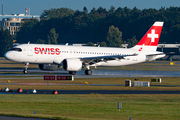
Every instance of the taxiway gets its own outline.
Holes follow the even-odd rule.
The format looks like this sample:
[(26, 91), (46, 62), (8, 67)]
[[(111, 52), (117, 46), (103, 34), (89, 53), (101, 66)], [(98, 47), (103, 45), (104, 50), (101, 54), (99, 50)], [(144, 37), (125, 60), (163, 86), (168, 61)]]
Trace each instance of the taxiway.
[[(84, 75), (84, 70), (77, 72), (77, 74), (73, 76), (75, 77), (73, 78), (109, 78), (126, 77), (180, 77), (180, 72), (178, 71), (156, 71), (152, 70), (147, 71), (141, 70), (114, 70), (98, 69), (93, 69), (93, 74), (91, 75)], [(27, 76), (35, 76), (37, 77), (42, 76), (46, 74), (57, 75), (69, 75), (68, 72), (61, 69), (59, 69), (55, 71), (43, 71), (37, 68), (29, 68), (28, 70), (28, 74), (24, 74), (22, 73), (22, 69), (18, 68), (19, 69), (9, 68), (0, 68), (0, 72), (6, 72), (1, 74), (0, 75), (1, 76), (22, 76), (20, 77)]]

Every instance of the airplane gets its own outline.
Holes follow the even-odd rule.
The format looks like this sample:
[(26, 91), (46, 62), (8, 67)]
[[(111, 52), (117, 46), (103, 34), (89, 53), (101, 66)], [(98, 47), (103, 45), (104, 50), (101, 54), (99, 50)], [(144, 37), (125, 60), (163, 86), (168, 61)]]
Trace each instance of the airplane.
[(163, 26), (163, 22), (157, 21), (156, 21), (142, 38), (134, 47), (130, 48), (126, 48), (104, 47), (97, 47), (81, 46), (61, 45), (39, 44), (23, 44), (15, 46), (9, 51), (7, 51), (4, 55), (5, 58), (12, 61), (23, 63), (25, 64), (25, 68), (23, 71), (25, 75), (29, 72), (27, 70), (29, 63), (39, 64), (38, 65), (41, 70), (57, 70), (59, 66), (62, 66), (65, 71), (69, 71), (69, 74), (74, 75), (77, 73), (75, 72), (82, 70), (82, 68), (86, 68), (85, 73), (87, 75), (91, 75), (93, 71), (89, 68), (91, 67), (104, 66), (121, 66), (134, 64), (141, 63), (146, 61), (150, 61), (164, 57), (166, 55), (162, 52), (160, 52), (156, 51), (157, 47), (160, 37), (161, 31)]

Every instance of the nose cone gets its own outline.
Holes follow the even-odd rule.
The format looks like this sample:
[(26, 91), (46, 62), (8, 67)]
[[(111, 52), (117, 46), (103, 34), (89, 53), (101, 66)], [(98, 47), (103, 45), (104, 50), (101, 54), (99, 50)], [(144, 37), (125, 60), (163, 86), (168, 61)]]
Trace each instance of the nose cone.
[(5, 58), (9, 60), (10, 60), (12, 55), (8, 52), (7, 51), (4, 55)]
[(6, 57), (7, 51), (4, 55), (4, 56), (7, 60), (7, 55)]

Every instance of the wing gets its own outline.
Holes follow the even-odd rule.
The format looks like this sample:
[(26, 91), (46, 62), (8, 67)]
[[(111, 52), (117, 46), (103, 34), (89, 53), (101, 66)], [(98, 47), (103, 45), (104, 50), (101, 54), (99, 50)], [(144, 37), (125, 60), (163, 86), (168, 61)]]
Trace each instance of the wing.
[(101, 62), (106, 62), (112, 60), (119, 60), (123, 59), (128, 56), (136, 56), (139, 54), (130, 54), (128, 55), (116, 55), (102, 56), (89, 57), (85, 57), (81, 58), (81, 61), (83, 61), (83, 64), (86, 65), (91, 65)]

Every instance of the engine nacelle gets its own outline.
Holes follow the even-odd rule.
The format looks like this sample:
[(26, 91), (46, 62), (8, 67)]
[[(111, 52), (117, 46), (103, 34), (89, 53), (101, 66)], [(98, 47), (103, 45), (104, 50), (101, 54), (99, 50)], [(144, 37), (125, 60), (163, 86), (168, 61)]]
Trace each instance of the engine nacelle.
[(39, 69), (48, 71), (52, 71), (57, 70), (59, 66), (54, 64), (39, 64), (38, 67), (39, 65)]
[(82, 68), (82, 62), (80, 60), (76, 59), (64, 59), (62, 63), (63, 67), (64, 70), (69, 71), (80, 71)]

